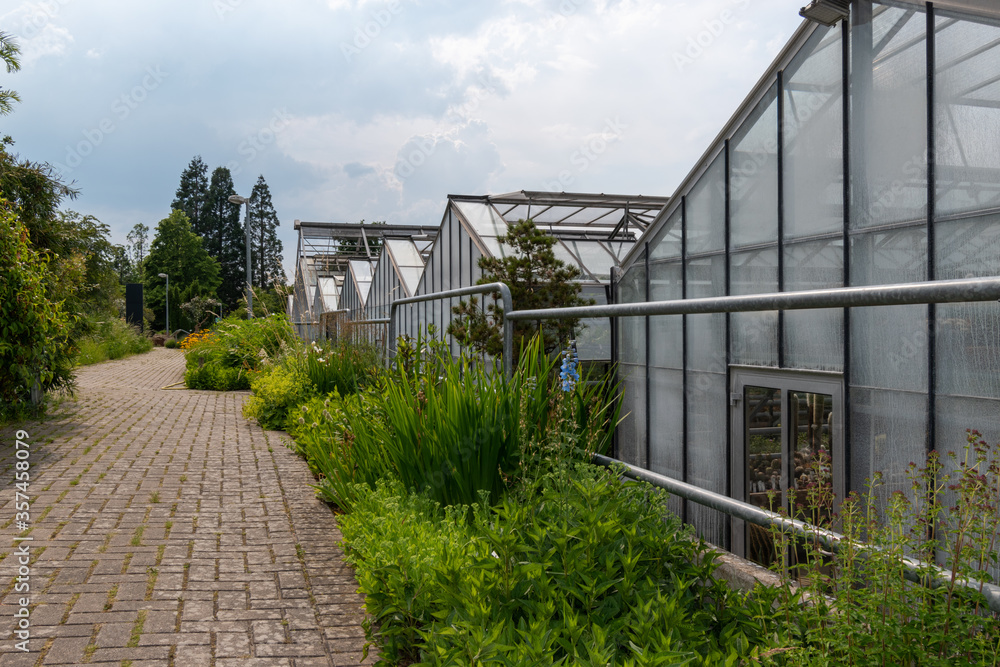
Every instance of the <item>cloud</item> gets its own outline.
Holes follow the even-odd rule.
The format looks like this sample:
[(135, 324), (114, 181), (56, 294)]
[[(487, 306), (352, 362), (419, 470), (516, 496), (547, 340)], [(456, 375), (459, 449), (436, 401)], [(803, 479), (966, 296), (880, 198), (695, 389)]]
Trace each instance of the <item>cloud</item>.
[(368, 174), (373, 174), (377, 171), (374, 167), (367, 165), (363, 165), (357, 162), (353, 162), (351, 163), (345, 164), (343, 168), (345, 173), (351, 178), (356, 179)]

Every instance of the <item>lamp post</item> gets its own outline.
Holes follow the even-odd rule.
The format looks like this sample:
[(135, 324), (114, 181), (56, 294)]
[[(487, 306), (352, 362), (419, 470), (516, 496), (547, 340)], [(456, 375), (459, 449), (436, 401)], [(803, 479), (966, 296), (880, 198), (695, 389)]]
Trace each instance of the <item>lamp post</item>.
[(159, 273), (158, 276), (166, 280), (166, 314), (166, 328), (168, 337), (170, 333), (169, 322), (169, 275), (165, 273)]
[(249, 205), (250, 199), (237, 195), (232, 195), (228, 199), (229, 202), (237, 205), (246, 205), (245, 231), (246, 243), (246, 294), (248, 310), (248, 318), (253, 319), (252, 291), (251, 268), (251, 255), (250, 232), (249, 222), (250, 210)]

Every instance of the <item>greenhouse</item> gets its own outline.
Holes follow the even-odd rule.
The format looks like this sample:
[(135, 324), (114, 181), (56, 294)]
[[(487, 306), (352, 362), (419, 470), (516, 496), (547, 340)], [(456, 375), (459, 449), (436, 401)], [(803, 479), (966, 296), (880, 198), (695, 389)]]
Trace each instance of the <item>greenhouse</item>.
[[(607, 303), (612, 267), (618, 264), (669, 199), (662, 197), (518, 191), (510, 194), (473, 196), (450, 195), (437, 239), (430, 252), (415, 295), (425, 295), (475, 285), (483, 275), (478, 263), (481, 257), (502, 257), (506, 251), (498, 239), (506, 233), (509, 226), (521, 220), (532, 219), (536, 226), (556, 238), (554, 252), (557, 258), (580, 269), (581, 296), (601, 305)], [(396, 330), (414, 336), (432, 326), (439, 332), (445, 331), (451, 319), (451, 308), (460, 300), (454, 299), (424, 302), (400, 308)], [(609, 360), (611, 356), (610, 322), (604, 318), (584, 321), (577, 342), (581, 358), (591, 360)]]
[[(1000, 276), (1000, 5), (980, 0), (839, 3), (817, 0), (802, 12), (832, 25), (806, 20), (623, 262), (615, 299), (627, 303)], [(618, 318), (618, 347), (625, 414), (617, 436), (617, 456), (622, 460), (733, 498), (765, 506), (804, 491), (817, 464), (830, 473), (837, 497), (858, 489), (877, 471), (885, 475), (884, 493), (909, 490), (903, 471), (911, 461), (922, 462), (929, 451), (962, 451), (968, 429), (1000, 433), (1000, 305), (981, 303), (697, 314)], [(756, 536), (738, 521), (705, 506), (673, 500), (675, 508), (708, 540), (742, 555), (760, 558)]]
[(365, 310), (366, 318), (370, 320), (388, 318), (390, 309), (390, 305), (393, 300), (414, 296), (424, 269), (425, 259), (432, 242), (426, 234), (415, 238), (386, 238), (375, 269)]

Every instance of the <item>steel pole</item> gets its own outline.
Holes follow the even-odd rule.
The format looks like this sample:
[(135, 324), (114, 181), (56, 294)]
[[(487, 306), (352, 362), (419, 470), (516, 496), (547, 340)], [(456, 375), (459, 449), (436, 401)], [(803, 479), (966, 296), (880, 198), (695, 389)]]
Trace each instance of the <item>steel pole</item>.
[(250, 201), (246, 200), (246, 207), (245, 233), (246, 241), (246, 292), (248, 312), (248, 318), (252, 320), (253, 316), (253, 302), (251, 264), (250, 216)]

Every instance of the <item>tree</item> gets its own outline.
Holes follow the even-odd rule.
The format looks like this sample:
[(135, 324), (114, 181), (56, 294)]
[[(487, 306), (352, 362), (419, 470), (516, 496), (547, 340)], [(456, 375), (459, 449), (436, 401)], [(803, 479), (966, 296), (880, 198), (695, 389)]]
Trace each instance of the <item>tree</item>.
[(175, 195), (175, 199), (171, 204), (171, 209), (182, 210), (188, 217), (195, 233), (203, 237), (208, 237), (210, 229), (205, 215), (209, 193), (208, 168), (199, 154), (191, 160), (187, 168), (182, 172), (180, 183)]
[(218, 262), (204, 249), (202, 238), (193, 232), (190, 222), (184, 212), (174, 209), (168, 217), (160, 221), (144, 265), (144, 289), (146, 306), (154, 312), (153, 328), (164, 327), (166, 292), (165, 280), (159, 277), (160, 273), (168, 274), (170, 282), (170, 320), (173, 327), (192, 329), (195, 323), (182, 312), (181, 305), (199, 296), (213, 298), (221, 282)]
[(127, 239), (129, 245), (128, 249), (132, 262), (137, 269), (141, 271), (141, 267), (144, 261), (147, 248), (147, 243), (149, 227), (141, 223), (136, 223), (128, 234)]
[(203, 235), (207, 252), (218, 261), (221, 281), (217, 298), (230, 310), (235, 309), (244, 295), (246, 278), (246, 246), (243, 226), (240, 221), (240, 206), (229, 201), (229, 197), (236, 194), (229, 168), (219, 167), (213, 171), (209, 187), (205, 212), (206, 231)]
[(251, 193), (249, 222), (251, 231), (252, 283), (255, 287), (267, 289), (277, 284), (284, 284), (286, 279), (283, 267), (282, 244), (277, 235), (277, 228), (280, 224), (275, 210), (273, 206), (270, 192), (264, 177), (260, 175)]
[[(20, 70), (20, 48), (11, 34), (0, 31), (0, 61), (2, 61), (8, 74), (16, 72)], [(14, 90), (0, 88), (0, 115), (7, 115), (11, 113), (13, 109), (13, 103), (21, 101), (18, 95)]]
[(0, 199), (0, 254), (5, 260), (0, 262), (0, 418), (10, 417), (30, 399), (31, 390), (37, 380), (42, 391), (55, 388), (71, 389), (73, 382), (69, 319), (58, 301), (49, 298), (46, 283), (48, 276), (46, 256), (32, 248), (27, 229), (15, 213), (10, 203)]
[(89, 326), (88, 318), (102, 318), (119, 313), (117, 301), (122, 295), (115, 263), (115, 251), (110, 239), (110, 228), (93, 216), (80, 214), (72, 210), (58, 213), (50, 229), (56, 232), (44, 250), (50, 254), (50, 296), (64, 302), (64, 307), (69, 314), (76, 317), (78, 325), (74, 333), (83, 333)]
[[(478, 264), (484, 272), (478, 284), (503, 282), (510, 288), (514, 310), (519, 310), (590, 305), (592, 301), (579, 298), (580, 285), (574, 281), (580, 276), (580, 269), (567, 265), (555, 257), (552, 248), (556, 242), (555, 238), (536, 228), (533, 220), (522, 220), (510, 227), (506, 235), (498, 237), (498, 241), (511, 250), (505, 257), (481, 257)], [(469, 347), (478, 352), (498, 357), (502, 352), (502, 331), (503, 309), (499, 302), (499, 296), (495, 295), (485, 311), (478, 307), (478, 301), (474, 296), (467, 302), (463, 301), (451, 309), (456, 316), (446, 330), (464, 347)], [(580, 320), (547, 320), (540, 323), (515, 322), (514, 330), (515, 356), (536, 331), (542, 332), (546, 354), (558, 350), (573, 334)]]

